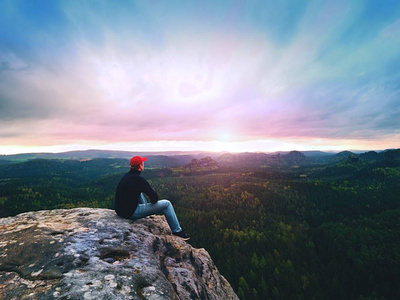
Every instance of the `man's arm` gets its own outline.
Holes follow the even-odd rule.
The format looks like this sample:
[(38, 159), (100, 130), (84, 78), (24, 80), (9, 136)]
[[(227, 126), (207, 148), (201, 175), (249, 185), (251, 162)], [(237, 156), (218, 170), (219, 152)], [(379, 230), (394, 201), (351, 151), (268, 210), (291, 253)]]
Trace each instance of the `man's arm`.
[(159, 200), (157, 192), (156, 193), (147, 181), (145, 181), (143, 192), (145, 194), (148, 196), (151, 202), (151, 203), (155, 203)]

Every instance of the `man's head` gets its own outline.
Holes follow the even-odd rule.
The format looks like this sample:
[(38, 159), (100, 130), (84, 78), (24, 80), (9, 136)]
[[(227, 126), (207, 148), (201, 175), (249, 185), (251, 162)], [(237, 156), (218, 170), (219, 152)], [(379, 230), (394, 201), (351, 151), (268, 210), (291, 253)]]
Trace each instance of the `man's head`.
[(144, 161), (148, 160), (147, 159), (146, 157), (135, 156), (130, 159), (130, 166), (131, 170), (143, 171), (144, 167)]

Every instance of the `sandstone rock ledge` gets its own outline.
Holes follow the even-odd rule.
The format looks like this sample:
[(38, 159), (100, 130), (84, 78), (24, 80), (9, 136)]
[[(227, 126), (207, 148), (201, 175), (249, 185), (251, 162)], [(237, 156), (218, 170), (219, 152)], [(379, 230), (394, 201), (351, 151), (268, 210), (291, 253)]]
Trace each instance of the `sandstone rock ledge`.
[(172, 236), (163, 216), (154, 216), (136, 221), (125, 220), (117, 216), (114, 211), (106, 209), (79, 208), (68, 210), (55, 210), (24, 213), (16, 216), (0, 219), (0, 299), (118, 299), (238, 299), (231, 287), (215, 266), (205, 249), (197, 249), (176, 237)]

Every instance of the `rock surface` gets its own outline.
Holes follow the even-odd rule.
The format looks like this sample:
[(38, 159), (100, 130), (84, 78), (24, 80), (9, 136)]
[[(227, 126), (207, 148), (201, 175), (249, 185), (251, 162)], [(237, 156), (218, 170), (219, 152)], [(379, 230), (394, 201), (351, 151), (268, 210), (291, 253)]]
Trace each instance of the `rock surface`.
[(0, 219), (0, 299), (142, 299), (238, 299), (231, 287), (215, 266), (205, 249), (196, 249), (186, 242), (172, 235), (163, 216), (154, 216), (135, 221), (126, 220), (118, 217), (113, 210), (101, 209), (79, 208), (68, 210), (55, 210), (24, 213), (17, 216)]

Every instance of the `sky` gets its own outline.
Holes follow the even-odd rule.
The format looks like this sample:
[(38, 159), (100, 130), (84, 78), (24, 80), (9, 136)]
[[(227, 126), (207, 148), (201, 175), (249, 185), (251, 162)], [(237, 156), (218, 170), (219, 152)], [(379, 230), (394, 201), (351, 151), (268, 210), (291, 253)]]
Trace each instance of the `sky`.
[(68, 0), (0, 0), (0, 154), (35, 152), (61, 152), (71, 150), (100, 149), (138, 151), (185, 151), (196, 150), (242, 152), (271, 152), (281, 150), (380, 150), (399, 147), (400, 135), (400, 2), (396, 0), (309, 1), (295, 0), (218, 1), (120, 0)]

